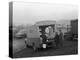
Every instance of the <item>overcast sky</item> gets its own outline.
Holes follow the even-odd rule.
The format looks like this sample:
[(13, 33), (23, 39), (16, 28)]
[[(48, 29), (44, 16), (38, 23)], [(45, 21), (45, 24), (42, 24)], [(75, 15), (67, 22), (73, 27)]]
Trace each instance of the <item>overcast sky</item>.
[(57, 20), (55, 21), (65, 20), (76, 19), (78, 16), (78, 6), (74, 5), (59, 4), (52, 4), (48, 3), (50, 4), (44, 3), (30, 3), (18, 2), (14, 2), (13, 5), (13, 24), (18, 24), (16, 25), (23, 24), (33, 24), (37, 21), (48, 20)]

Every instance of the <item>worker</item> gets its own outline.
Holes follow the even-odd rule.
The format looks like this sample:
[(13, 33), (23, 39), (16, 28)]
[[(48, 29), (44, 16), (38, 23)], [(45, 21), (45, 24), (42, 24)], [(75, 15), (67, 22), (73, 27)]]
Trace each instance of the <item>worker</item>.
[(54, 41), (55, 39), (56, 48), (58, 48), (59, 44), (59, 36), (57, 31), (55, 34)]
[(26, 46), (27, 47), (28, 47), (27, 44), (27, 34), (25, 34), (25, 39), (24, 39)]
[(61, 30), (59, 30), (59, 46), (62, 47), (63, 47), (63, 34)]

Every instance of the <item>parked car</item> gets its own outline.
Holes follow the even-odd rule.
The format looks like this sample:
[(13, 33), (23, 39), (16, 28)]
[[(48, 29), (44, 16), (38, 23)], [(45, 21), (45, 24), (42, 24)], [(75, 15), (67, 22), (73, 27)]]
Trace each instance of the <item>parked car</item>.
[(14, 36), (18, 39), (26, 38), (26, 34), (25, 33), (21, 33), (20, 32), (16, 33), (16, 36)]

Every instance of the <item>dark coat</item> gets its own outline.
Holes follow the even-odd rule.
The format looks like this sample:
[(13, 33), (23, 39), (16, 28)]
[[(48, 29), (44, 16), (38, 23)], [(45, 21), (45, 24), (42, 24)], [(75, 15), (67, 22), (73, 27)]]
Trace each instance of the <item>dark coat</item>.
[(60, 35), (56, 34), (54, 39), (55, 39), (56, 44), (60, 43), (59, 42), (59, 36)]
[(62, 31), (59, 35), (59, 41), (62, 42), (63, 40), (63, 35)]
[(59, 35), (59, 44), (62, 48), (63, 44), (63, 35), (62, 31)]

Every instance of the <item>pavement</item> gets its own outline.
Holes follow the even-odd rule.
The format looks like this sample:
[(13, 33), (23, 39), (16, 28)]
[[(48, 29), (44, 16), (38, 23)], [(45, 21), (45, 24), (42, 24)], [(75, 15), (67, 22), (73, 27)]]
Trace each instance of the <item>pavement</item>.
[(12, 57), (17, 58), (31, 57), (35, 57), (46, 56), (50, 56), (63, 55), (67, 55), (78, 54), (78, 41), (63, 41), (63, 47), (59, 48), (53, 48), (55, 47), (51, 48), (48, 48), (44, 50), (45, 49), (39, 49), (38, 51), (34, 52), (33, 49), (29, 48), (26, 48), (25, 45), (24, 40), (15, 40), (14, 43), (14, 52), (16, 52), (12, 55), (15, 55)]

